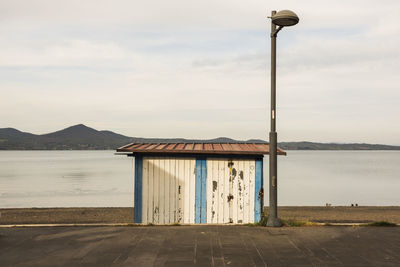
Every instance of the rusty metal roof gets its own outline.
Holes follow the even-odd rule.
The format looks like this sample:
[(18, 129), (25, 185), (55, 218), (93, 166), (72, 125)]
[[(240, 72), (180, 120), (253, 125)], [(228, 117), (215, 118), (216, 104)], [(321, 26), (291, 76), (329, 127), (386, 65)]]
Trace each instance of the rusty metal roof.
[[(269, 154), (269, 144), (259, 143), (132, 143), (121, 147), (117, 149), (117, 152), (147, 153), (174, 154), (231, 154), (254, 155), (258, 155)], [(277, 151), (279, 155), (286, 155), (286, 152), (278, 148)]]

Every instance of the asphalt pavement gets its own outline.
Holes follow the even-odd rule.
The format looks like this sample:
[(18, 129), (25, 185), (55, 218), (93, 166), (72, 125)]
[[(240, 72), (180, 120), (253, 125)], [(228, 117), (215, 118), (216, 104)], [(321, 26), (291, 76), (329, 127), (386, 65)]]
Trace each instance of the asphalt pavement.
[(271, 228), (243, 226), (202, 225), (198, 226), (144, 226), (118, 227), (114, 226), (100, 227), (26, 227), (0, 228), (0, 266), (196, 266), (337, 266), (400, 266), (400, 227), (347, 227), (327, 226)]

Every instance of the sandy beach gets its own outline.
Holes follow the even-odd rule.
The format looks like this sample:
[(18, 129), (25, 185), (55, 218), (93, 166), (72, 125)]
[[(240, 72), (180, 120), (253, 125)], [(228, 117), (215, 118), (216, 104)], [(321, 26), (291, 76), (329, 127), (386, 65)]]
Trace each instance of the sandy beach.
[(0, 209), (0, 224), (50, 224), (63, 223), (67, 224), (80, 223), (133, 223), (133, 208), (91, 208), (28, 208), (6, 209)]
[[(328, 223), (345, 223), (349, 222), (360, 223), (365, 223), (377, 221), (385, 221), (395, 223), (400, 223), (400, 206), (361, 206), (357, 207), (341, 206), (332, 206), (328, 207), (322, 206), (284, 206), (282, 207), (278, 207), (278, 217), (284, 219), (293, 219), (301, 221), (321, 222)], [(264, 212), (268, 213), (268, 207), (266, 207)]]
[[(133, 223), (133, 208), (19, 208), (17, 209), (0, 209), (0, 224), (26, 224), (81, 223)], [(302, 206), (296, 207), (292, 206), (290, 207), (279, 207), (279, 217), (283, 219), (293, 219), (301, 221), (321, 222), (330, 223), (348, 223), (352, 222), (357, 223), (363, 223), (377, 221), (386, 221), (394, 223), (400, 223), (400, 206), (388, 206), (350, 207), (336, 206), (330, 207)]]

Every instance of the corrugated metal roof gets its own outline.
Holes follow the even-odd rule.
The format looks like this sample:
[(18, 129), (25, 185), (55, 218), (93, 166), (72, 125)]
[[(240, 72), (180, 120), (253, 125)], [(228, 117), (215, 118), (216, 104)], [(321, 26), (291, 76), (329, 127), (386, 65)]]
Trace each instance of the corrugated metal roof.
[[(117, 149), (117, 152), (147, 153), (160, 153), (193, 154), (201, 153), (202, 154), (231, 154), (254, 155), (258, 155), (269, 154), (269, 145), (261, 143), (132, 143), (121, 147)], [(277, 151), (279, 155), (286, 155), (286, 152), (278, 148)]]

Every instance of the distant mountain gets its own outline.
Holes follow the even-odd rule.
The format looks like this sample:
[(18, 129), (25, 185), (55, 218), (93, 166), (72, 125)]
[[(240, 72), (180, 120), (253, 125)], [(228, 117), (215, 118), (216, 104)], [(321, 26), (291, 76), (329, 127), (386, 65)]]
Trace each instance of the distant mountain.
[(36, 135), (29, 133), (24, 133), (12, 128), (6, 128), (0, 129), (0, 150), (72, 150), (99, 149), (114, 149), (127, 143), (132, 142), (132, 138), (108, 131), (98, 131), (82, 124), (78, 124), (56, 132), (40, 135)]
[(266, 143), (262, 140), (239, 141), (224, 137), (206, 140), (175, 138), (171, 139), (161, 138), (150, 138), (130, 137), (118, 134), (108, 130), (99, 131), (81, 124), (79, 124), (56, 132), (40, 135), (22, 132), (16, 129), (10, 128), (0, 128), (0, 150), (95, 150), (114, 149), (132, 142), (140, 142), (145, 143), (149, 142), (158, 143), (176, 143), (180, 142), (219, 143), (223, 142), (232, 143), (242, 143), (246, 142), (251, 143)]
[[(0, 128), (0, 137), (1, 137), (5, 139), (21, 138), (22, 139), (27, 138), (31, 138), (36, 135), (34, 135), (30, 133), (22, 132), (16, 129), (12, 128)], [(3, 139), (0, 139), (0, 143), (1, 141)]]
[(277, 145), (284, 150), (400, 150), (400, 146), (394, 146), (378, 144), (353, 143), (348, 144), (328, 143), (303, 142), (302, 142), (281, 142)]
[[(79, 124), (56, 132), (39, 135), (23, 132), (13, 128), (0, 128), (0, 150), (95, 150), (114, 149), (130, 143), (181, 143), (179, 142), (196, 143), (268, 143), (266, 141), (258, 139), (252, 139), (245, 141), (240, 141), (225, 137), (205, 140), (177, 138), (152, 138), (130, 137), (105, 130), (99, 131), (81, 124)], [(400, 146), (394, 146), (375, 144), (348, 144), (326, 143), (302, 142), (282, 142), (277, 145), (284, 150), (400, 150)]]

